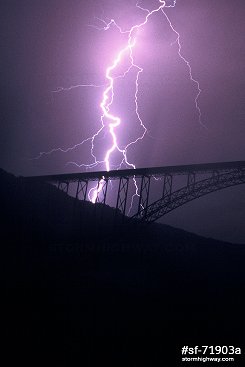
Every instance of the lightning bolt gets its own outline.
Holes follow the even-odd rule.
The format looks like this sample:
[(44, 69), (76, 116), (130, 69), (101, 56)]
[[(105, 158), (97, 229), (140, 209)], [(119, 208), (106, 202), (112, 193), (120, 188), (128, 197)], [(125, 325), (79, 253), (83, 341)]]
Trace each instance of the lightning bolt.
[[(72, 164), (78, 167), (93, 168), (100, 164), (104, 164), (107, 171), (110, 171), (112, 164), (112, 159), (113, 153), (118, 152), (121, 156), (121, 161), (117, 168), (118, 170), (124, 166), (135, 169), (136, 165), (128, 160), (127, 152), (129, 148), (144, 138), (147, 132), (147, 128), (144, 124), (139, 112), (138, 96), (140, 76), (143, 72), (143, 68), (135, 63), (133, 52), (137, 44), (137, 34), (140, 29), (145, 26), (153, 15), (162, 12), (171, 29), (176, 34), (176, 39), (171, 45), (178, 44), (178, 55), (185, 64), (189, 74), (190, 81), (195, 84), (197, 91), (195, 99), (195, 105), (198, 115), (199, 122), (203, 127), (201, 112), (198, 101), (201, 91), (200, 84), (193, 76), (192, 69), (189, 61), (183, 56), (180, 38), (180, 35), (174, 27), (165, 10), (167, 8), (173, 8), (177, 5), (175, 0), (169, 6), (165, 0), (159, 0), (157, 7), (152, 10), (143, 7), (137, 2), (136, 7), (146, 14), (142, 22), (134, 25), (128, 30), (123, 30), (112, 18), (108, 23), (102, 19), (97, 18), (103, 25), (102, 27), (92, 26), (101, 31), (107, 31), (112, 27), (116, 27), (121, 34), (127, 35), (127, 40), (125, 46), (121, 49), (107, 68), (105, 72), (106, 85), (86, 84), (80, 84), (66, 88), (60, 87), (52, 92), (57, 93), (68, 91), (75, 88), (83, 87), (104, 88), (100, 105), (102, 113), (100, 118), (101, 122), (101, 126), (95, 134), (70, 148), (64, 149), (61, 148), (53, 149), (48, 152), (42, 152), (35, 158), (38, 159), (44, 155), (50, 154), (56, 151), (65, 153), (74, 149), (88, 142), (90, 143), (90, 149), (93, 162), (89, 164), (79, 164), (75, 162), (67, 162), (67, 164)], [(114, 100), (114, 90), (115, 84), (118, 78), (124, 78), (133, 68), (136, 72), (134, 100), (136, 116), (141, 128), (142, 132), (137, 138), (131, 141), (121, 148), (118, 141), (117, 128), (124, 123), (121, 118), (110, 111)], [(98, 160), (94, 152), (95, 144), (95, 139), (103, 132), (109, 133), (111, 141), (110, 147), (105, 152), (102, 160)], [(91, 202), (95, 203), (102, 188), (103, 184), (103, 177), (96, 187), (92, 188), (89, 192), (89, 198)], [(116, 76), (116, 70), (126, 58), (130, 61), (129, 67), (122, 73)], [(134, 176), (135, 193), (132, 197), (129, 211), (132, 210), (134, 198), (139, 195), (136, 179)]]
[(171, 21), (166, 13), (163, 8), (161, 10), (167, 21), (169, 25), (172, 30), (176, 35), (176, 37), (175, 41), (170, 44), (173, 45), (177, 42), (178, 48), (178, 54), (180, 58), (185, 64), (187, 67), (189, 75), (191, 82), (195, 84), (197, 89), (197, 92), (195, 98), (195, 106), (198, 113), (198, 118), (199, 122), (202, 127), (206, 128), (206, 127), (202, 121), (202, 116), (200, 107), (198, 103), (198, 100), (200, 95), (202, 91), (200, 87), (200, 84), (198, 80), (194, 79), (190, 62), (183, 56), (182, 52), (182, 48), (180, 40), (180, 35), (174, 27)]

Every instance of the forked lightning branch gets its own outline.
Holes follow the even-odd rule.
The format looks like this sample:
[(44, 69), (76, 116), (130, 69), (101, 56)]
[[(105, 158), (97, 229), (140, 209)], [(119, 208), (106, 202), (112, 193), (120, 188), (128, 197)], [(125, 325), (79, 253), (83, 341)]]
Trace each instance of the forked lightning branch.
[[(74, 161), (68, 163), (74, 165), (79, 168), (91, 169), (97, 166), (110, 172), (112, 165), (114, 154), (120, 155), (120, 162), (115, 169), (124, 167), (136, 169), (135, 163), (129, 160), (128, 155), (128, 149), (145, 138), (147, 131), (143, 118), (140, 114), (140, 107), (138, 101), (138, 96), (140, 89), (140, 78), (144, 70), (140, 64), (135, 62), (134, 52), (137, 47), (137, 37), (138, 31), (146, 25), (151, 18), (152, 20), (157, 13), (161, 13), (172, 31), (177, 36), (173, 44), (177, 44), (177, 52), (180, 59), (186, 66), (187, 73), (189, 74), (190, 82), (194, 84), (196, 88), (196, 93), (194, 101), (197, 113), (199, 123), (202, 125), (201, 111), (198, 102), (201, 91), (199, 83), (193, 76), (191, 66), (188, 60), (183, 56), (180, 41), (180, 35), (175, 28), (166, 12), (168, 8), (174, 8), (176, 5), (176, 0), (171, 2), (160, 0), (155, 8), (151, 10), (143, 7), (140, 2), (136, 3), (136, 7), (141, 10), (144, 15), (143, 21), (135, 24), (129, 29), (124, 29), (112, 18), (108, 23), (104, 20), (100, 19), (102, 27), (94, 27), (101, 31), (108, 31), (114, 27), (119, 32), (125, 36), (125, 44), (112, 60), (110, 65), (105, 69), (105, 77), (106, 83), (104, 86), (92, 84), (82, 84), (65, 87), (60, 87), (53, 92), (57, 93), (67, 91), (75, 88), (82, 87), (104, 88), (102, 93), (100, 105), (101, 115), (100, 119), (101, 123), (99, 129), (91, 136), (86, 138), (81, 142), (71, 147), (64, 149), (60, 147), (49, 151), (39, 153), (37, 159), (58, 151), (65, 153), (72, 150), (86, 143), (90, 144), (90, 148), (92, 163), (79, 163)], [(115, 91), (115, 85), (118, 78), (124, 78), (132, 69), (136, 70), (134, 84), (134, 100), (135, 112), (141, 133), (136, 138), (132, 138), (124, 147), (120, 146), (119, 141), (119, 126), (126, 127), (125, 121), (119, 116), (111, 112), (114, 101)], [(96, 138), (103, 134), (107, 134), (110, 138), (109, 148), (105, 148), (103, 155), (103, 159), (98, 159), (95, 152), (96, 144)], [(101, 190), (102, 184), (99, 183), (96, 187), (92, 188), (89, 193), (89, 199), (95, 203)], [(130, 66), (118, 75), (117, 70), (122, 69), (121, 66), (126, 64)], [(134, 196), (138, 196), (138, 187), (135, 179), (135, 193), (132, 198), (133, 201)], [(125, 60), (129, 63), (124, 64)]]

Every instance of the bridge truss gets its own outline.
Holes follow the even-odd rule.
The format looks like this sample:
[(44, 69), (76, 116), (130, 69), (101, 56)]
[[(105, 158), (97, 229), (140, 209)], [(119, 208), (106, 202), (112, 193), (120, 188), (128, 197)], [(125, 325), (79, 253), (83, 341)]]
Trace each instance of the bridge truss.
[[(110, 186), (109, 204), (117, 209), (114, 213), (119, 213), (133, 217), (145, 222), (152, 222), (157, 220), (168, 213), (188, 202), (213, 192), (229, 187), (245, 183), (245, 161), (238, 161), (234, 162), (229, 162), (175, 166), (123, 170), (78, 173), (38, 176), (24, 178), (30, 181), (46, 182), (54, 184), (62, 191), (73, 196), (78, 200), (88, 200), (89, 192), (92, 188), (100, 188), (100, 193), (97, 195), (96, 202), (106, 206), (107, 202), (108, 190)], [(69, 189), (73, 186), (72, 190)]]

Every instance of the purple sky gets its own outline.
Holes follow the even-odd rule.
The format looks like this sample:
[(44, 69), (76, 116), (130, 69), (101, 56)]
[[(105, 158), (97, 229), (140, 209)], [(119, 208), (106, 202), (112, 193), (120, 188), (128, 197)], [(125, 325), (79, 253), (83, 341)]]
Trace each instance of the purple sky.
[[(30, 175), (79, 171), (73, 166), (67, 166), (66, 162), (71, 160), (81, 163), (92, 163), (89, 144), (85, 144), (69, 154), (55, 153), (37, 160), (28, 160), (41, 152), (60, 147), (67, 148), (79, 143), (96, 132), (100, 126), (100, 112), (99, 105), (103, 88), (78, 88), (66, 92), (52, 93), (56, 88), (80, 84), (105, 84), (105, 70), (120, 47), (127, 40), (114, 29), (106, 32), (101, 32), (87, 25), (100, 25), (96, 17), (107, 19), (114, 18), (122, 28), (127, 28), (142, 20), (143, 12), (136, 8), (134, 0), (104, 0), (100, 1), (62, 0), (32, 0), (15, 1), (9, 0), (0, 4), (1, 30), (1, 104), (0, 166), (15, 174)], [(142, 142), (128, 152), (129, 160), (138, 167), (171, 165), (239, 160), (245, 160), (245, 116), (244, 97), (245, 75), (244, 70), (245, 60), (244, 31), (245, 5), (243, 0), (230, 1), (226, 0), (178, 0), (175, 8), (166, 11), (174, 26), (181, 36), (182, 52), (192, 65), (193, 77), (199, 81), (202, 91), (199, 100), (205, 129), (199, 124), (194, 102), (196, 87), (189, 81), (187, 66), (177, 57), (177, 44), (170, 46), (175, 37), (162, 14), (154, 15), (148, 24), (139, 34), (135, 58), (144, 71), (140, 78), (139, 111), (149, 133)], [(245, 189), (241, 186), (219, 192), (191, 203), (175, 211), (163, 220), (166, 223), (212, 237), (245, 243)], [(121, 144), (126, 144), (136, 132), (137, 124), (133, 108), (133, 74), (117, 82), (114, 110), (128, 125), (128, 130), (120, 129)], [(98, 156), (102, 155), (106, 136), (102, 135), (95, 150)], [(143, 7), (153, 8), (159, 4), (156, 0), (141, 1)]]

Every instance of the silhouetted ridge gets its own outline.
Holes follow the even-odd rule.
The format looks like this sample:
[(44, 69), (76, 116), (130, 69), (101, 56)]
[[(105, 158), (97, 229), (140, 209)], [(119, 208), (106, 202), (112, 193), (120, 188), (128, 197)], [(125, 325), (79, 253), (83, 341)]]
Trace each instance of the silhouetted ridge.
[(101, 213), (101, 207), (87, 202), (77, 202), (53, 186), (39, 183), (27, 184), (23, 178), (17, 178), (0, 170), (2, 214), (2, 232), (6, 238), (1, 244), (3, 263), (4, 294), (3, 299), (5, 323), (2, 327), (9, 365), (15, 365), (24, 360), (26, 366), (97, 366), (104, 362), (109, 366), (178, 366), (181, 355), (181, 345), (231, 345), (242, 346), (244, 339), (244, 303), (245, 275), (244, 270), (245, 250), (243, 246), (224, 243), (191, 234), (187, 232), (158, 224), (143, 226), (130, 221), (123, 227), (113, 227), (114, 209), (107, 207)]
[[(120, 250), (122, 245), (124, 248), (132, 246), (131, 250), (135, 249), (148, 248), (148, 251), (157, 250), (161, 251), (161, 247), (172, 246), (190, 246), (190, 244), (207, 245), (222, 243), (220, 241), (212, 240), (164, 225), (155, 223), (150, 225), (141, 224), (136, 221), (126, 217), (123, 225), (119, 226), (115, 226), (115, 209), (106, 205), (98, 204), (93, 204), (87, 201), (79, 201), (63, 192), (51, 184), (27, 181), (22, 177), (16, 177), (2, 170), (0, 171), (1, 197), (2, 209), (4, 214), (3, 217), (4, 231), (9, 241), (21, 241), (33, 243), (66, 243), (70, 244), (75, 243), (79, 245), (88, 244), (93, 244), (93, 247), (105, 245), (109, 247), (113, 246), (114, 250)], [(119, 212), (117, 216), (122, 216)]]
[(3, 212), (5, 231), (8, 236), (9, 240), (17, 240), (32, 241), (50, 243), (54, 242), (69, 243), (83, 240), (88, 237), (96, 238), (101, 230), (105, 233), (109, 231), (108, 228), (112, 226), (115, 215), (115, 209), (106, 206), (102, 208), (101, 204), (94, 205), (86, 201), (79, 201), (68, 195), (57, 188), (53, 185), (46, 183), (31, 182), (27, 181), (22, 177), (18, 178), (1, 170), (0, 175), (1, 183), (1, 200)]

